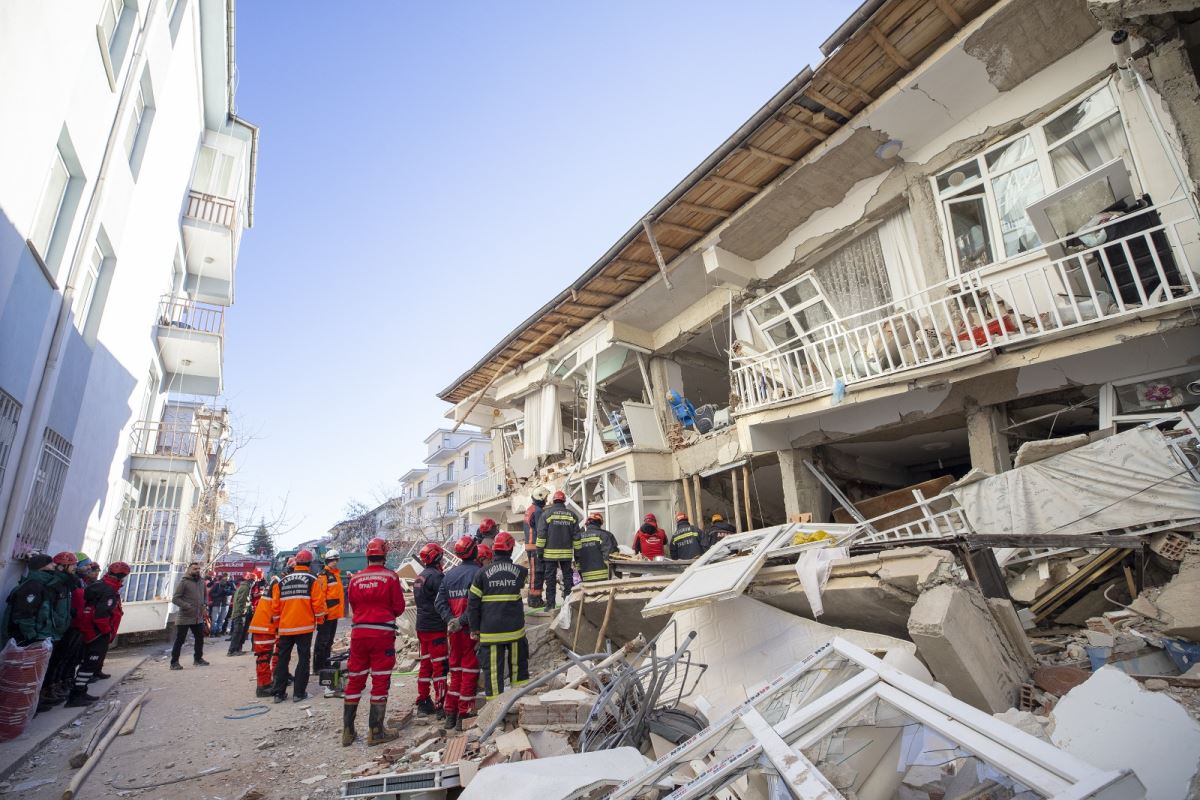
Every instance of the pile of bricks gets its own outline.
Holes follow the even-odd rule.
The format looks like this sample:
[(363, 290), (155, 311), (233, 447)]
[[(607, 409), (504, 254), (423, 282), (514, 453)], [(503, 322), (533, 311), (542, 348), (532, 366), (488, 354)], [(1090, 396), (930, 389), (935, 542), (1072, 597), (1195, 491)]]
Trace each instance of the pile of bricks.
[(559, 689), (536, 696), (522, 698), (517, 704), (519, 724), (527, 730), (543, 730), (576, 731), (582, 730), (596, 698), (595, 694), (573, 689)]

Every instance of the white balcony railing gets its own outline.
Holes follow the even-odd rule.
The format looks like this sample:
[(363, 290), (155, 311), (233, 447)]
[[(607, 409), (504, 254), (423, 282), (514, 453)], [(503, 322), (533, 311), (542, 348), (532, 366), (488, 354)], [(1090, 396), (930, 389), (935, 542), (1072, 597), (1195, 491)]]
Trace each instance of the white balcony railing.
[[(732, 386), (739, 399), (738, 413), (830, 392), (838, 381), (848, 386), (1078, 329), (1167, 307), (1190, 304), (1200, 298), (1200, 288), (1181, 245), (1179, 226), (1188, 225), (1193, 239), (1196, 221), (1189, 215), (1173, 222), (1162, 222), (1157, 208), (1151, 207), (1119, 219), (1127, 222), (1141, 217), (1142, 230), (1074, 251), (1064, 258), (1017, 269), (963, 275), (941, 283), (907, 299), (831, 322), (776, 350), (747, 356), (731, 353)], [(1080, 242), (1078, 233), (1063, 241), (1066, 246)]]
[(222, 336), (224, 332), (224, 307), (195, 301), (180, 297), (165, 295), (160, 299), (158, 325), (165, 331), (171, 330), (194, 331)]
[(213, 195), (191, 190), (188, 195), (188, 202), (185, 216), (200, 221), (232, 229), (237, 219), (237, 210), (235, 201)]
[(204, 464), (208, 459), (209, 436), (195, 423), (188, 424), (166, 423), (155, 421), (140, 421), (135, 423), (131, 432), (131, 454), (139, 456), (159, 456), (180, 459), (195, 459)]
[(501, 496), (507, 493), (507, 482), (506, 473), (503, 467), (494, 467), (485, 473), (471, 478), (461, 483), (457, 492), (460, 506), (466, 508)]

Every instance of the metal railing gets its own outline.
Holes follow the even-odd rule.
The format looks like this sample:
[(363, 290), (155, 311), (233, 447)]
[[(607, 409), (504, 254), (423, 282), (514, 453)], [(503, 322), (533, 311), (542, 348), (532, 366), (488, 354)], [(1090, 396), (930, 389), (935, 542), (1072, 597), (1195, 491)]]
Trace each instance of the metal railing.
[(840, 382), (847, 386), (1089, 326), (1200, 298), (1200, 286), (1185, 257), (1178, 228), (1182, 224), (1196, 224), (1191, 216), (1169, 223), (1162, 222), (1156, 207), (1150, 207), (1118, 219), (1125, 223), (1142, 216), (1143, 229), (1084, 248), (1078, 236), (1106, 232), (1103, 225), (1061, 241), (1074, 249), (1068, 256), (1021, 269), (966, 274), (943, 282), (912, 297), (828, 323), (777, 350), (744, 358), (731, 353), (731, 373), (740, 413), (829, 392)]
[(131, 433), (131, 451), (132, 455), (159, 456), (195, 459), (203, 464), (207, 463), (209, 438), (201, 427), (194, 423), (188, 424), (154, 421), (140, 421), (134, 424)]
[(201, 221), (233, 229), (237, 218), (236, 201), (196, 191), (190, 190), (188, 196), (188, 200), (185, 216)]
[(506, 472), (503, 467), (494, 467), (485, 473), (475, 476), (460, 484), (458, 492), (458, 502), (461, 507), (469, 507), (504, 495), (508, 491)]
[(160, 300), (158, 325), (163, 328), (193, 331), (224, 336), (224, 307), (168, 295), (164, 295)]

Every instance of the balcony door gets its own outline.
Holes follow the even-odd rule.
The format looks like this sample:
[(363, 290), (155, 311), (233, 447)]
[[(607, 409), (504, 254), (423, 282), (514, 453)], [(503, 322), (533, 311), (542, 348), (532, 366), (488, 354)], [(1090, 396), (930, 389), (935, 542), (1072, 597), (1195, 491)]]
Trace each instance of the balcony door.
[(192, 185), (195, 190), (207, 194), (229, 199), (235, 197), (234, 187), (236, 160), (234, 156), (221, 152), (212, 146), (204, 145), (200, 149)]

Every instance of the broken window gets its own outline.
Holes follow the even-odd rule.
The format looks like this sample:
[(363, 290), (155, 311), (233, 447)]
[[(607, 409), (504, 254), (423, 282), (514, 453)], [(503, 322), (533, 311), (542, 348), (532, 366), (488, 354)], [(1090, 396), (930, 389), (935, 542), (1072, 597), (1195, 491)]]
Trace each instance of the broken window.
[(878, 231), (873, 230), (858, 237), (818, 263), (813, 270), (831, 304), (843, 318), (854, 316), (851, 327), (878, 320), (891, 313), (892, 290)]

